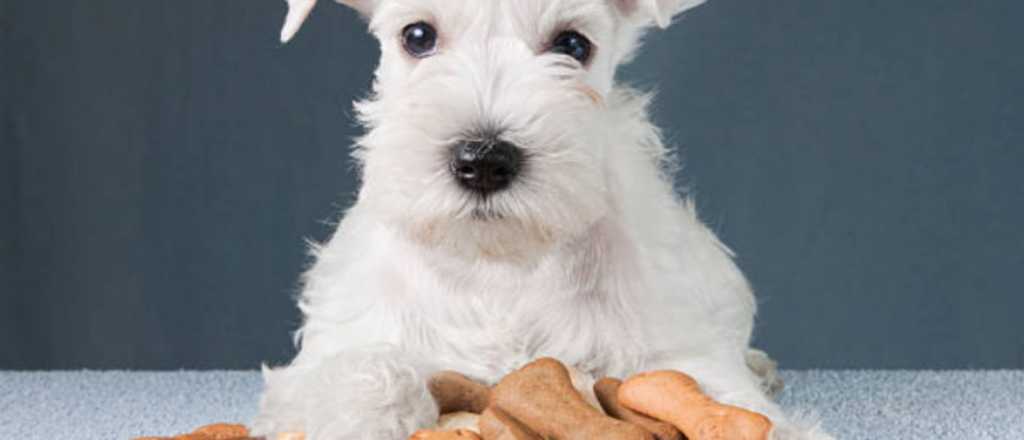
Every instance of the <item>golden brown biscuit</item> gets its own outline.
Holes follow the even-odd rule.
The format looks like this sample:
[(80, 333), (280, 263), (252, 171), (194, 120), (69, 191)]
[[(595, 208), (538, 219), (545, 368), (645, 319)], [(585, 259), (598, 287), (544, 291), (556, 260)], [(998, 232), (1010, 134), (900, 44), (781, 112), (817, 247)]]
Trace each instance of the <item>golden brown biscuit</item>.
[(205, 436), (210, 440), (232, 440), (241, 438), (245, 438), (249, 436), (249, 429), (243, 425), (219, 423), (203, 426), (193, 431), (192, 434), (196, 435)]
[(428, 388), (438, 405), (440, 414), (445, 414), (459, 412), (468, 412), (478, 414), (482, 413), (488, 405), (490, 390), (485, 386), (459, 373), (452, 371), (443, 371), (433, 375), (428, 382)]
[(676, 371), (663, 370), (635, 375), (627, 380), (619, 389), (618, 398), (621, 404), (630, 409), (672, 424), (691, 440), (767, 440), (773, 424), (763, 415), (737, 407), (718, 403), (703, 393), (695, 380), (686, 374)]
[(542, 440), (539, 436), (530, 430), (505, 412), (495, 407), (491, 407), (484, 411), (479, 420), (479, 425), (480, 433), (484, 440)]
[(508, 375), (491, 390), (491, 404), (507, 413), (544, 438), (563, 440), (653, 440), (652, 434), (636, 426), (606, 416), (586, 402), (572, 384), (568, 369), (558, 361), (550, 358), (541, 358)]
[(613, 378), (604, 378), (594, 384), (594, 391), (604, 411), (610, 416), (639, 426), (652, 433), (656, 440), (682, 440), (683, 436), (681, 432), (671, 425), (635, 412), (621, 405), (618, 400), (618, 391), (623, 381)]

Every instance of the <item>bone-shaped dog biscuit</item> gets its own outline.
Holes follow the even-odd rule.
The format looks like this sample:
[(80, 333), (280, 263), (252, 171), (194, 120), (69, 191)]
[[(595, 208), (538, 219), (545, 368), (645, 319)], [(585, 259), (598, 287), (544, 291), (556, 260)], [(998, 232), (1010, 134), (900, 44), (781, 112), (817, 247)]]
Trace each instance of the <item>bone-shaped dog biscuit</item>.
[(623, 381), (613, 378), (604, 378), (595, 383), (593, 388), (598, 400), (606, 413), (610, 416), (633, 424), (641, 427), (652, 433), (656, 440), (682, 440), (683, 436), (678, 429), (669, 424), (651, 418), (635, 412), (623, 406), (618, 400), (618, 391)]
[(479, 427), (482, 437), (486, 440), (542, 440), (539, 436), (521, 423), (503, 411), (495, 407), (491, 407), (484, 411), (479, 420)]
[(737, 407), (718, 403), (702, 392), (697, 382), (691, 377), (681, 372), (665, 370), (638, 374), (630, 378), (619, 388), (618, 399), (622, 405), (633, 410), (672, 424), (691, 440), (766, 440), (772, 428), (772, 423), (763, 415)]
[(606, 416), (586, 402), (573, 386), (569, 373), (564, 365), (552, 358), (541, 358), (508, 375), (491, 390), (491, 404), (507, 413), (545, 439), (560, 440), (653, 440), (653, 436), (641, 428)]
[(487, 408), (490, 397), (490, 390), (485, 386), (459, 373), (452, 371), (443, 371), (433, 375), (428, 382), (428, 388), (439, 408), (440, 415), (459, 412), (467, 412), (480, 414)]

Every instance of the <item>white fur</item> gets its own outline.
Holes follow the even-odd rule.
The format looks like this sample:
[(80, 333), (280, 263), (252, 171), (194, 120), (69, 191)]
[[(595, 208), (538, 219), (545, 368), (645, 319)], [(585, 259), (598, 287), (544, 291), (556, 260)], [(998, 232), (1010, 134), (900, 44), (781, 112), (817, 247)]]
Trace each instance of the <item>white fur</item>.
[[(757, 302), (728, 250), (698, 218), (691, 203), (673, 192), (671, 176), (673, 161), (647, 116), (648, 96), (614, 84), (616, 68), (630, 58), (642, 33), (650, 24), (667, 25), (674, 15), (701, 2), (692, 0), (344, 0), (365, 15), (382, 46), (372, 97), (355, 105), (367, 130), (354, 152), (364, 175), (359, 197), (327, 244), (312, 249), (316, 262), (306, 275), (299, 305), (306, 319), (296, 336), (302, 350), (289, 366), (264, 370), (266, 386), (255, 428), (257, 434), (305, 430), (312, 440), (401, 440), (414, 429), (435, 424), (438, 411), (424, 385), (430, 372), (450, 368), (491, 383), (538, 356), (553, 356), (589, 375), (625, 376), (644, 369), (673, 368), (694, 375), (714, 398), (767, 414), (777, 424), (776, 439), (827, 439), (812, 423), (795, 423), (763, 392), (775, 382), (771, 360), (748, 351)], [(528, 154), (526, 168), (510, 188), (482, 200), (461, 190), (448, 173), (448, 147), (465, 135), (495, 127)], [(404, 25), (421, 20), (435, 24), (441, 36), (438, 54), (417, 61), (404, 53), (398, 37)], [(571, 27), (588, 36), (597, 46), (595, 57), (586, 67), (563, 55), (545, 53), (545, 46), (556, 33)], [(311, 10), (314, 0), (288, 0), (293, 7), (282, 37), (291, 37)]]

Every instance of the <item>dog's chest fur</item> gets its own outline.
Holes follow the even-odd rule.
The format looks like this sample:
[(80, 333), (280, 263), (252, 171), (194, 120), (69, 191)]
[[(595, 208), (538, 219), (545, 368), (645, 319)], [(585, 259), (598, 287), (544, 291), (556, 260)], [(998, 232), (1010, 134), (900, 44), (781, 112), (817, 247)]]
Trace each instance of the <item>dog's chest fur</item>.
[(410, 262), (405, 268), (416, 267), (417, 274), (397, 269), (394, 275), (405, 280), (398, 319), (403, 334), (398, 338), (406, 349), (430, 350), (442, 363), (463, 367), (473, 365), (471, 373), (483, 378), (498, 377), (521, 364), (539, 356), (553, 356), (589, 370), (605, 373), (641, 356), (641, 344), (623, 343), (633, 339), (642, 327), (630, 324), (635, 318), (629, 305), (612, 300), (621, 286), (609, 285), (607, 262), (614, 252), (609, 235), (614, 234), (604, 221), (594, 226), (590, 232), (525, 266), (498, 261), (478, 262), (467, 268), (460, 262), (427, 257), (417, 264)]

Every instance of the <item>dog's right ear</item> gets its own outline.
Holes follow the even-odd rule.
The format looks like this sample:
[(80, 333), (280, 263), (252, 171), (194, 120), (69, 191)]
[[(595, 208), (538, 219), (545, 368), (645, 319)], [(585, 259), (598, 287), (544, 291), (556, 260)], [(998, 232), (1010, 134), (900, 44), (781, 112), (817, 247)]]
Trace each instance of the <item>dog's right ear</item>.
[[(289, 8), (280, 36), (281, 43), (287, 43), (298, 31), (306, 20), (316, 4), (317, 0), (286, 0)], [(369, 17), (378, 0), (334, 0), (339, 3), (353, 8), (365, 17)]]
[(663, 29), (668, 27), (675, 16), (704, 3), (706, 0), (614, 0), (614, 2), (623, 15), (634, 22), (642, 25), (653, 24)]

